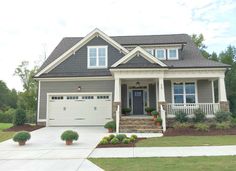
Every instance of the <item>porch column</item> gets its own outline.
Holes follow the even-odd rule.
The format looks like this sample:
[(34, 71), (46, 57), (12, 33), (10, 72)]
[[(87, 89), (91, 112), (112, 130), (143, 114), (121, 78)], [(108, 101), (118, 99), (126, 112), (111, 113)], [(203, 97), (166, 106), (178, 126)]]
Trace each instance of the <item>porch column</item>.
[(121, 103), (121, 83), (120, 78), (115, 77), (114, 93), (114, 103), (113, 108), (115, 109), (113, 109), (115, 112), (116, 128), (116, 133), (119, 133), (119, 125), (120, 121), (121, 105), (120, 107)]
[(212, 102), (214, 105), (215, 101), (215, 93), (214, 88), (215, 90), (214, 85), (214, 80), (211, 81), (212, 89)]
[(229, 105), (227, 100), (226, 91), (225, 85), (224, 76), (220, 77), (219, 76), (218, 83), (218, 92), (219, 96), (220, 110), (223, 111), (229, 111)]
[(159, 94), (158, 109), (160, 113), (160, 105), (163, 105), (163, 109), (166, 110), (165, 105), (166, 104), (165, 97), (164, 82), (164, 81), (163, 77), (160, 77), (159, 80), (159, 85), (158, 89), (159, 87), (158, 91), (159, 89), (158, 96)]
[(115, 82), (114, 93), (114, 102), (121, 102), (121, 83), (120, 78), (115, 78)]

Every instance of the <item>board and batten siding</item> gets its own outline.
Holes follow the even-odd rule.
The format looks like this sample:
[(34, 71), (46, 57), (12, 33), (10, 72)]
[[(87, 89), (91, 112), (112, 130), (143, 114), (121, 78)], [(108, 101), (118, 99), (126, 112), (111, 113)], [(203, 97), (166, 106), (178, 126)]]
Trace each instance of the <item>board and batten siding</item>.
[[(49, 82), (45, 81), (41, 81), (40, 98), (39, 115), (39, 119), (42, 119), (40, 120), (46, 119), (47, 105), (47, 93), (78, 93), (95, 92), (112, 92), (112, 97), (113, 99), (114, 89), (114, 81), (112, 80), (98, 80), (94, 81), (64, 81), (66, 82), (58, 81), (53, 81)], [(77, 91), (78, 86), (82, 87), (80, 92)]]

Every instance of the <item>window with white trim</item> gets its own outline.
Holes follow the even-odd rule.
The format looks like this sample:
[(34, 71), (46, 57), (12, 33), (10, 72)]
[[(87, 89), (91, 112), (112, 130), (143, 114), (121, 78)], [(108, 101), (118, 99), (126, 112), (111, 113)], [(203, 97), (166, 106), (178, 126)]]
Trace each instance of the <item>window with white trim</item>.
[(196, 103), (196, 86), (195, 82), (183, 82), (179, 83), (173, 83), (173, 102), (176, 103), (185, 103), (183, 104), (190, 103)]
[(164, 49), (155, 49), (155, 57), (156, 57), (161, 60), (165, 60), (166, 58), (166, 50)]
[(107, 68), (107, 46), (88, 46), (88, 68)]
[(154, 49), (153, 49), (147, 48), (149, 49), (145, 49), (149, 54), (154, 55)]
[(174, 60), (178, 59), (178, 49), (168, 49), (168, 59), (170, 60)]

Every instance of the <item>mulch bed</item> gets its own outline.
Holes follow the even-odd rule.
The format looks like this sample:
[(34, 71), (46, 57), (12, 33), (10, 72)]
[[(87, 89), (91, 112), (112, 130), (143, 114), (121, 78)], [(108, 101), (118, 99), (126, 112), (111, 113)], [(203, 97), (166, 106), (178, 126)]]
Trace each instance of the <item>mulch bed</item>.
[(122, 147), (135, 147), (135, 143), (136, 143), (141, 140), (145, 139), (147, 138), (137, 138), (137, 140), (131, 143), (127, 144), (119, 143), (121, 144), (112, 144), (100, 145), (98, 144), (96, 148), (107, 148)]
[(13, 126), (9, 128), (4, 130), (6, 132), (15, 131), (13, 132), (24, 131), (29, 131), (30, 132), (41, 128), (45, 126), (38, 125), (34, 125), (26, 124), (25, 125), (17, 126)]
[(168, 128), (166, 132), (165, 131), (164, 136), (208, 136), (225, 135), (236, 135), (236, 128), (234, 127), (229, 129), (223, 130), (216, 129), (212, 128), (208, 130), (210, 131), (198, 131), (192, 128), (180, 129)]

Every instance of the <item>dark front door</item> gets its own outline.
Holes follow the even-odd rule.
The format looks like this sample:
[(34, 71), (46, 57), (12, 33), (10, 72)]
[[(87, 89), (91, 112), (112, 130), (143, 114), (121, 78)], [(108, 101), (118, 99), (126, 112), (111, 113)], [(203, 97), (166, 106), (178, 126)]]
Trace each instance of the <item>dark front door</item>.
[(133, 114), (137, 115), (142, 114), (143, 114), (143, 90), (133, 90)]

